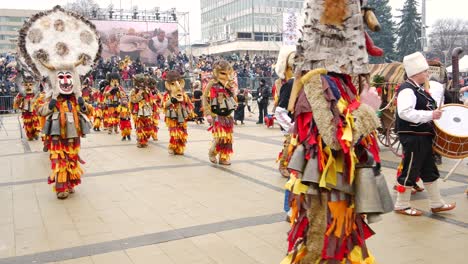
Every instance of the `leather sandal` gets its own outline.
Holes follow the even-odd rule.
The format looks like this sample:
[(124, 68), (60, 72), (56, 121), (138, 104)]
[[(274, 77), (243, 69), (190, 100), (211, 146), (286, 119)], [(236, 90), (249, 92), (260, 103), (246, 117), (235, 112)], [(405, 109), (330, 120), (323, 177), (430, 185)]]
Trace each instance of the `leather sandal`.
[(424, 213), (423, 212), (415, 208), (408, 207), (408, 208), (398, 210), (394, 210), (396, 213), (411, 216), (420, 216)]
[(432, 213), (436, 213), (452, 210), (456, 207), (456, 203), (451, 203), (447, 204), (444, 204), (443, 206), (436, 208), (431, 208)]

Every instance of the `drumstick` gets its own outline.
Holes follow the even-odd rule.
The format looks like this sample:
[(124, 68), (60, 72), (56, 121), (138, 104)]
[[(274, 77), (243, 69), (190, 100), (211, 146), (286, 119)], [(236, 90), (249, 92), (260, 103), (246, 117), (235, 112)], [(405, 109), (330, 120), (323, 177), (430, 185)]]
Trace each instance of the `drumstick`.
[(459, 159), (452, 169), (450, 170), (443, 180), (445, 183), (451, 175), (452, 175), (455, 170), (461, 163), (464, 159)]

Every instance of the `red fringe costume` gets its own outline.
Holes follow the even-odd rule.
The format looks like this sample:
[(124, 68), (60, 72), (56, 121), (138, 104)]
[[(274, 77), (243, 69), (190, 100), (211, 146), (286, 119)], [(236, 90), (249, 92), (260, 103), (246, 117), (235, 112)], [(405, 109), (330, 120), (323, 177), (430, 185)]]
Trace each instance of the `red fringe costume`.
[(94, 109), (93, 129), (96, 131), (100, 131), (100, 129), (102, 124), (101, 120), (103, 119), (103, 112), (100, 106), (95, 106)]
[(14, 109), (19, 109), (22, 111), (23, 127), (25, 131), (27, 139), (30, 140), (38, 139), (40, 132), (40, 121), (38, 116), (34, 108), (33, 102), (35, 97), (33, 93), (27, 93), (25, 96), (20, 93), (14, 98)]
[[(79, 107), (76, 99), (74, 95), (59, 95), (54, 109), (50, 112), (47, 104), (43, 106), (41, 112), (45, 113), (48, 117), (50, 127), (46, 129), (46, 140), (50, 154), (51, 167), (52, 171), (48, 179), (49, 184), (55, 183), (54, 189), (57, 193), (61, 192), (72, 191), (75, 186), (81, 183), (81, 176), (84, 172), (79, 165), (84, 163), (79, 156), (80, 146), (80, 137), (84, 135), (80, 126)], [(67, 125), (72, 125), (76, 130), (77, 135), (70, 138), (71, 135), (67, 135)], [(59, 131), (53, 131), (55, 121), (59, 126)], [(73, 124), (66, 124), (71, 122)]]
[(162, 96), (161, 96), (158, 91), (157, 93), (153, 93), (153, 103), (152, 101), (153, 109), (152, 119), (153, 123), (153, 133), (152, 137), (154, 141), (158, 140), (159, 123), (160, 119), (160, 111), (162, 100)]
[(170, 137), (169, 144), (168, 148), (170, 153), (177, 155), (183, 155), (184, 153), (187, 140), (188, 136), (187, 127), (187, 121), (193, 114), (193, 106), (188, 96), (184, 94), (183, 102), (179, 102), (175, 103), (171, 102), (171, 97), (169, 93), (166, 93), (163, 98), (165, 114), (165, 122), (168, 128)]
[[(130, 98), (131, 112), (135, 119), (135, 125), (137, 137), (137, 147), (147, 147), (149, 139), (153, 134), (154, 132), (152, 116), (152, 108), (151, 104), (153, 97), (150, 91), (145, 88), (144, 92), (140, 92), (140, 89), (134, 88), (130, 93)], [(144, 77), (136, 76), (136, 78), (139, 78), (139, 81), (144, 82)], [(134, 86), (137, 87), (137, 85)]]
[[(285, 185), (290, 216), (291, 227), (288, 237), (288, 254), (280, 264), (374, 264), (376, 259), (368, 252), (365, 240), (374, 234), (365, 221), (370, 223), (378, 220), (376, 216), (393, 211), (393, 203), (379, 168), (380, 158), (376, 130), (381, 125), (376, 113), (379, 98), (372, 93), (361, 93), (365, 83), (364, 79), (369, 73), (364, 24), (367, 23), (370, 29), (377, 28), (374, 20), (364, 19), (360, 16), (373, 16), (371, 9), (360, 4), (366, 1), (352, 0), (305, 0), (303, 13), (305, 22), (302, 31), (302, 36), (296, 49), (296, 61), (295, 78), (288, 107), (289, 111), (294, 113), (294, 131), (290, 142), (294, 149), (288, 165), (290, 173), (289, 181)], [(351, 75), (359, 77), (359, 90), (352, 82)], [(378, 186), (377, 181), (383, 185)]]
[(103, 113), (104, 119), (104, 127), (109, 129), (109, 134), (111, 134), (113, 129), (117, 134), (118, 130), (119, 120), (120, 122), (119, 115), (117, 109), (120, 103), (120, 99), (125, 96), (126, 96), (125, 92), (121, 86), (117, 87), (118, 91), (113, 94), (114, 87), (108, 85), (105, 89), (103, 94), (106, 107)]
[[(91, 132), (91, 123), (87, 115), (92, 108), (85, 101), (82, 96), (80, 75), (90, 71), (93, 64), (97, 62), (102, 48), (99, 36), (93, 24), (81, 16), (64, 9), (56, 5), (52, 10), (45, 11), (34, 14), (25, 22), (18, 37), (18, 50), (19, 55), (37, 77), (46, 77), (51, 93), (42, 105), (38, 107), (38, 114), (47, 118), (43, 129), (46, 139), (47, 148), (50, 152), (51, 172), (48, 178), (49, 185), (54, 183), (54, 190), (58, 199), (65, 199), (74, 191), (74, 187), (81, 183), (81, 176), (83, 172), (79, 163), (84, 163), (79, 156), (80, 146), (80, 138)], [(47, 23), (42, 21), (56, 21), (54, 29)]]
[(153, 133), (153, 129), (151, 117), (145, 116), (139, 116), (141, 117), (137, 117), (135, 127), (136, 125), (137, 137), (137, 141), (140, 146), (146, 147), (148, 144), (149, 139), (152, 135)]
[[(233, 135), (234, 121), (232, 115), (231, 115), (235, 108), (235, 100), (231, 91), (226, 89), (218, 82), (211, 80), (205, 89), (203, 100), (204, 115), (211, 115), (213, 119), (213, 122), (211, 126), (208, 130), (212, 132), (213, 138), (213, 142), (209, 152), (210, 161), (214, 162), (217, 155), (219, 155), (219, 163), (229, 163), (230, 157), (233, 152)], [(220, 105), (224, 107), (221, 111)]]
[(118, 110), (120, 118), (120, 124), (119, 122), (121, 132), (121, 136), (124, 138), (131, 135), (132, 126), (131, 125), (131, 120), (130, 107), (129, 109), (128, 105), (120, 105), (118, 108)]
[(91, 95), (91, 96), (93, 103), (94, 108), (93, 123), (93, 130), (96, 131), (100, 131), (103, 121), (103, 117), (104, 115), (103, 110), (103, 106), (104, 98), (102, 93), (97, 89), (93, 89)]
[(230, 160), (230, 157), (233, 152), (233, 133), (234, 121), (232, 116), (217, 116), (214, 120), (213, 125), (209, 128), (211, 131), (215, 142), (216, 142), (213, 153), (215, 155), (219, 154), (220, 160)]

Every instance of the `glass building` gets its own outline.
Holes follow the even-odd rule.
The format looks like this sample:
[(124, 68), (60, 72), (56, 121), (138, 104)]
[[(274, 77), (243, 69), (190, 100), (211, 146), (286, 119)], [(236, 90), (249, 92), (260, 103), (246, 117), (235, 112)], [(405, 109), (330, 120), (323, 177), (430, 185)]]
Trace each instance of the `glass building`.
[(11, 52), (16, 52), (16, 40), (18, 36), (20, 30), (23, 25), (25, 20), (29, 18), (33, 14), (40, 12), (36, 10), (30, 10), (8, 9), (0, 9), (0, 53)]
[(227, 42), (237, 42), (241, 41), (260, 42), (275, 42), (278, 50), (281, 45), (283, 29), (283, 13), (288, 12), (292, 12), (299, 13), (303, 4), (303, 0), (201, 0), (201, 19), (202, 41), (211, 45), (221, 45)]

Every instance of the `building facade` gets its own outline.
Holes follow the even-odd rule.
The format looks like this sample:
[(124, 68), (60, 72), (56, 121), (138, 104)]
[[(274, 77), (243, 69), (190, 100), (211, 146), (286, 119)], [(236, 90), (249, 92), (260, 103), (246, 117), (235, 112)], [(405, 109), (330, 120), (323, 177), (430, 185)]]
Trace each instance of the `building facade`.
[(283, 14), (289, 12), (299, 13), (303, 4), (303, 0), (201, 0), (201, 19), (202, 41), (208, 44), (203, 53), (217, 54), (222, 53), (236, 52), (242, 54), (250, 50), (261, 53), (264, 52), (277, 52), (282, 44), (283, 38)]
[(12, 52), (16, 52), (16, 40), (18, 36), (20, 28), (23, 26), (25, 20), (32, 15), (40, 11), (33, 10), (7, 9), (0, 9), (0, 53)]

